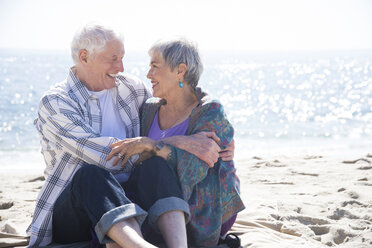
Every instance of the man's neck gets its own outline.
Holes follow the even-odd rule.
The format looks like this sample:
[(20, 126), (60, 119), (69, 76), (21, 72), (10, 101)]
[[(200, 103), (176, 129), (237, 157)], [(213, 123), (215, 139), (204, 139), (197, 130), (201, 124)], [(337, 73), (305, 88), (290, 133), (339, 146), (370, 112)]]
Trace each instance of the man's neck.
[(94, 91), (94, 92), (103, 90), (103, 88), (99, 88), (92, 86), (95, 84), (89, 83), (88, 77), (84, 71), (80, 68), (77, 66), (73, 66), (71, 69), (71, 70), (74, 74), (77, 79), (90, 91)]

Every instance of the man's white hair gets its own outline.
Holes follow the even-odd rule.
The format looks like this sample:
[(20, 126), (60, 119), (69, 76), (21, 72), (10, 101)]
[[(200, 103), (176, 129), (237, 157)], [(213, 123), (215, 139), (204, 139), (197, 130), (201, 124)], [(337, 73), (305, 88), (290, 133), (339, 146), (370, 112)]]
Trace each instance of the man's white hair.
[(117, 39), (123, 42), (123, 37), (112, 29), (96, 24), (88, 24), (79, 29), (75, 34), (71, 43), (71, 55), (74, 63), (77, 64), (79, 63), (79, 58), (78, 58), (80, 50), (85, 49), (89, 55), (94, 56), (94, 54), (103, 50), (107, 42), (113, 40)]

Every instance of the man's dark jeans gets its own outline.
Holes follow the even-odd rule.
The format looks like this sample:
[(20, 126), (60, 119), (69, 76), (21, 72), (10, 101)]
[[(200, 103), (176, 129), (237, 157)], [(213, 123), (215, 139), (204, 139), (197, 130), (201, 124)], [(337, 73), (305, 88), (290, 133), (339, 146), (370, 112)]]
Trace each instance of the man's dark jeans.
[[(119, 184), (113, 175), (105, 170), (94, 165), (85, 165), (76, 172), (71, 182), (64, 190), (58, 198), (55, 204), (53, 212), (53, 241), (60, 244), (72, 243), (92, 240), (91, 231), (93, 227), (101, 244), (112, 241), (106, 235), (107, 231), (115, 224), (129, 218), (135, 217), (140, 225), (145, 220), (146, 214), (145, 210), (149, 212), (148, 221), (155, 229), (157, 218), (162, 214), (168, 211), (175, 210), (180, 210), (184, 212), (187, 222), (190, 215), (188, 205), (183, 199), (181, 190), (177, 179), (168, 166), (163, 158), (154, 157), (145, 161), (136, 167), (132, 173), (128, 181), (122, 185)], [(128, 199), (124, 190), (128, 193)]]

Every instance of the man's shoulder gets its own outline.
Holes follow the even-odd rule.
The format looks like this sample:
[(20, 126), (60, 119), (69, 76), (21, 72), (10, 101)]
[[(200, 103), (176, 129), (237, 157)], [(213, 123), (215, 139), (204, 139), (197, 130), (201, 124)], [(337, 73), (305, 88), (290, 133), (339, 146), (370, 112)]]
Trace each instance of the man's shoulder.
[(43, 95), (43, 97), (47, 97), (52, 96), (50, 97), (57, 96), (63, 96), (68, 94), (68, 85), (66, 80), (64, 80), (51, 86)]
[(74, 100), (74, 98), (71, 94), (71, 90), (69, 87), (69, 85), (66, 80), (64, 80), (52, 86), (45, 92), (41, 98), (40, 103), (42, 105), (49, 104), (53, 104), (53, 102), (58, 102), (62, 101), (66, 102), (70, 102)]

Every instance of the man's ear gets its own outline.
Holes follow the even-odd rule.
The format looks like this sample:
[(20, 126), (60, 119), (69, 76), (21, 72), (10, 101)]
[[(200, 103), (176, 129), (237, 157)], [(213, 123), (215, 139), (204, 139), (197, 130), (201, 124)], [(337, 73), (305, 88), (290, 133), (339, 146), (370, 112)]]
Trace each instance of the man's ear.
[(186, 64), (182, 63), (178, 66), (178, 75), (183, 77), (185, 74), (187, 70), (187, 68)]
[(83, 49), (81, 50), (80, 50), (78, 55), (80, 63), (85, 64), (87, 63), (88, 58), (88, 54), (87, 50)]

